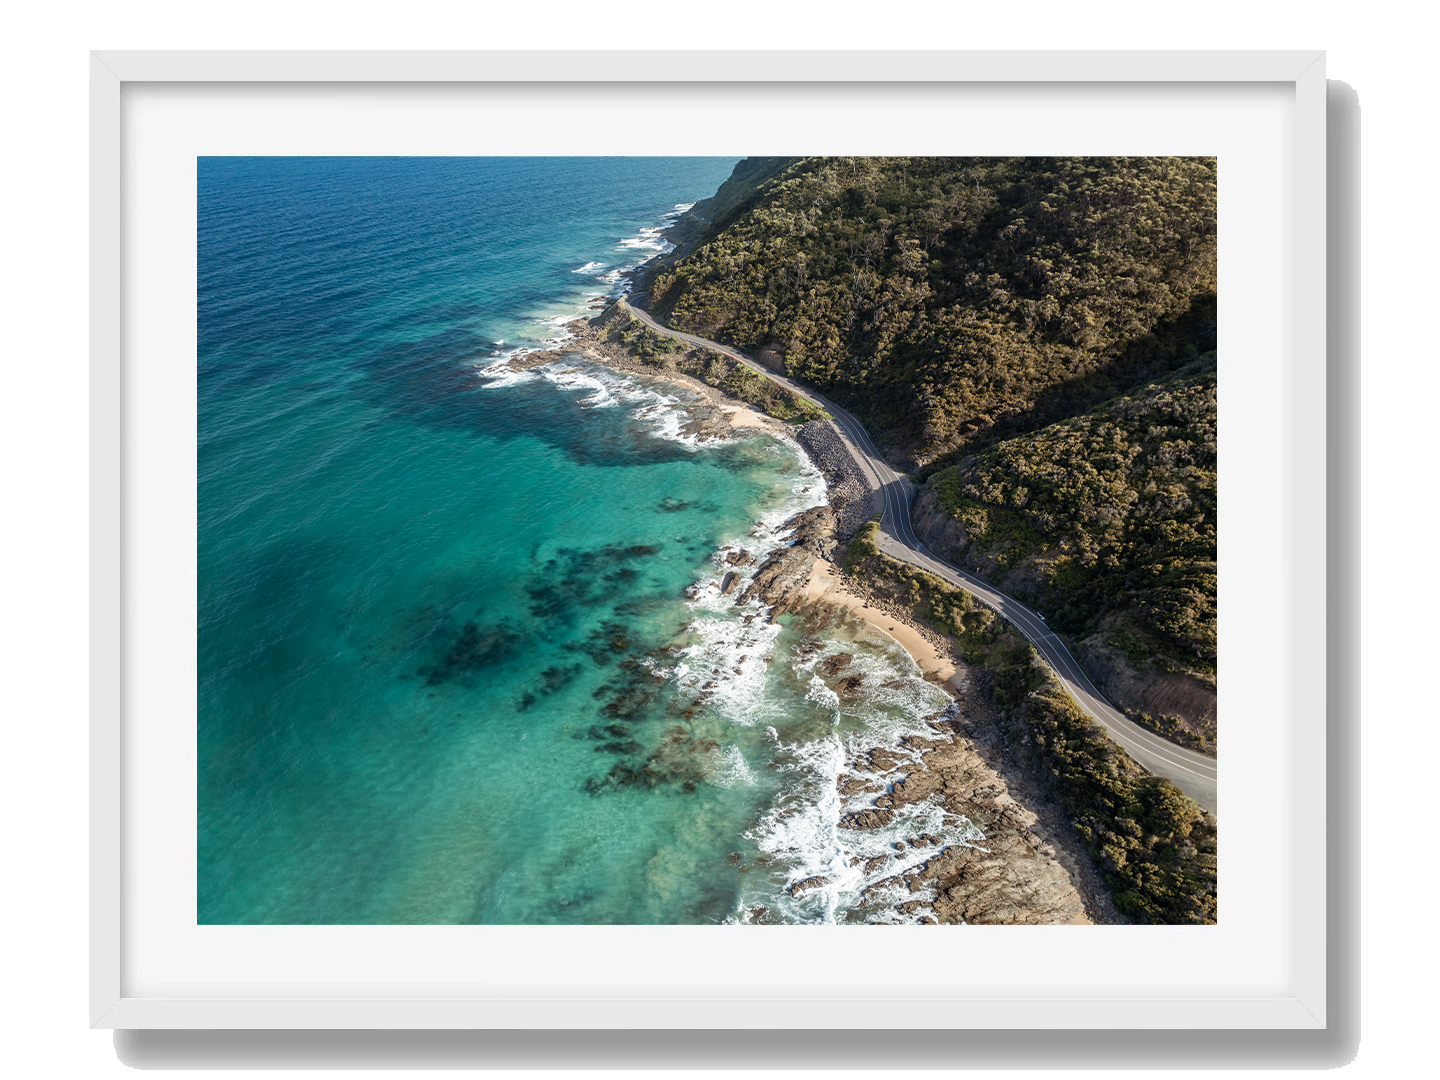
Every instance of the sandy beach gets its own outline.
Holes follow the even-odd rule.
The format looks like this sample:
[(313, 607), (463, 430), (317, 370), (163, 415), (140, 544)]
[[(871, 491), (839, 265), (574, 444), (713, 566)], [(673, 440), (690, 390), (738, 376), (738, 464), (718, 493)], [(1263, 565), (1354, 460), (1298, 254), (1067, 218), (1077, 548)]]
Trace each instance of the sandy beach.
[[(768, 429), (785, 428), (784, 424), (747, 406), (722, 402), (716, 406), (727, 418), (733, 428), (759, 428)], [(712, 397), (720, 394), (714, 388), (704, 387)], [(705, 386), (697, 381), (687, 380), (697, 388)]]
[(844, 607), (876, 629), (897, 641), (915, 661), (927, 679), (945, 687), (953, 695), (961, 694), (963, 678), (947, 651), (925, 637), (918, 629), (890, 613), (872, 605), (866, 600), (848, 589), (837, 568), (827, 561), (817, 559), (807, 586), (807, 599)]

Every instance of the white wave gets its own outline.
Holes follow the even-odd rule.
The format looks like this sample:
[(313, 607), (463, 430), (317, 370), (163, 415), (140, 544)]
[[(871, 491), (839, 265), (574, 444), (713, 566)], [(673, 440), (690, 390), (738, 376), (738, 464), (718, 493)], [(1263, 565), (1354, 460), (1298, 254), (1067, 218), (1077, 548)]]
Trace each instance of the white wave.
[[(844, 766), (844, 750), (839, 738), (834, 736), (787, 748), (794, 762), (786, 768), (795, 782), (746, 835), (762, 851), (786, 868), (784, 891), (768, 898), (772, 907), (786, 921), (836, 923), (841, 898), (861, 888), (860, 874), (850, 863), (838, 826), (842, 806), (834, 779)], [(801, 883), (820, 878), (824, 882), (795, 894), (790, 891)]]
[(509, 367), (509, 361), (526, 350), (520, 349), (513, 349), (501, 355), (500, 359), (483, 366), (476, 365), (477, 375), (487, 380), (484, 389), (498, 389), (530, 382), (540, 377), (534, 369), (517, 371)]
[(812, 677), (807, 687), (806, 700), (811, 700), (827, 708), (833, 715), (834, 722), (838, 724), (841, 718), (840, 701), (838, 694), (827, 686), (818, 675)]
[(674, 249), (674, 245), (663, 237), (666, 226), (653, 226), (640, 228), (636, 237), (626, 238), (619, 241), (618, 248), (626, 250), (649, 251), (661, 253), (667, 253)]
[(576, 336), (567, 326), (587, 313), (582, 304), (575, 307), (563, 313), (546, 316), (539, 319), (538, 323), (542, 328), (544, 347), (552, 350), (560, 347)]
[(865, 626), (854, 643), (832, 640), (818, 654), (794, 662), (793, 669), (798, 676), (811, 671), (821, 659), (843, 652), (851, 653), (851, 658), (842, 675), (860, 677), (863, 690), (846, 703), (846, 714), (861, 725), (860, 732), (852, 734), (857, 752), (869, 746), (897, 745), (907, 736), (933, 734), (922, 720), (953, 708), (953, 702), (945, 691), (924, 680), (917, 665), (897, 642)]
[(698, 440), (692, 435), (685, 434), (682, 430), (686, 416), (678, 400), (660, 395), (663, 399), (653, 404), (644, 406), (636, 411), (633, 416), (647, 425), (653, 437), (675, 442), (680, 444), (691, 450), (699, 449)]
[(570, 272), (578, 274), (587, 273), (603, 268), (606, 264), (596, 261), (592, 261)]
[(578, 400), (578, 404), (586, 408), (608, 408), (620, 406), (621, 402), (612, 391), (612, 387), (602, 378), (598, 377), (588, 369), (580, 368), (566, 368), (562, 370), (547, 370), (543, 367), (535, 370), (541, 371), (546, 379), (562, 389), (572, 390), (576, 389), (589, 391), (588, 395)]
[(692, 641), (682, 650), (675, 680), (683, 696), (690, 700), (704, 700), (706, 709), (729, 721), (746, 727), (771, 718), (766, 697), (767, 667), (765, 660), (772, 652), (782, 627), (757, 619), (747, 624), (730, 617), (694, 617), (687, 627)]
[[(938, 800), (928, 799), (893, 807), (893, 820), (877, 829), (846, 829), (839, 824), (846, 814), (871, 807), (875, 799), (919, 763), (920, 752), (866, 737), (836, 735), (780, 748), (789, 785), (746, 836), (785, 870), (785, 891), (746, 898), (746, 904), (764, 903), (785, 921), (836, 921), (844, 912), (860, 911), (869, 922), (914, 923), (917, 915), (898, 911), (898, 904), (935, 901), (935, 888), (913, 876), (950, 845), (981, 846), (982, 832), (965, 818), (948, 812)], [(901, 765), (889, 774), (868, 773), (856, 759), (862, 750), (886, 744)], [(840, 782), (850, 778), (869, 788), (841, 796)], [(794, 895), (789, 889), (817, 878), (824, 878)]]
[(707, 780), (714, 785), (727, 788), (746, 786), (755, 786), (757, 779), (755, 774), (746, 761), (738, 746), (731, 745), (726, 748), (719, 764), (713, 767), (707, 775)]
[(534, 369), (560, 388), (590, 390), (589, 394), (576, 402), (585, 408), (635, 406), (632, 417), (646, 426), (652, 436), (672, 440), (693, 449), (697, 449), (697, 439), (680, 431), (688, 416), (685, 403), (680, 398), (640, 384), (632, 377), (599, 364), (575, 363), (573, 359)]

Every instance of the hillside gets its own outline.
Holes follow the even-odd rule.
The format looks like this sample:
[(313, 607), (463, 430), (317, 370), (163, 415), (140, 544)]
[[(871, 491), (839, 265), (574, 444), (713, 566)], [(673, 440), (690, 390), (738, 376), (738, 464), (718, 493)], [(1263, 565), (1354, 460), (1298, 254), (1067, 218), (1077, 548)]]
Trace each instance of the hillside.
[(1216, 592), (1216, 377), (1213, 353), (1169, 376), (1079, 416), (1003, 442), (932, 475), (912, 513), (918, 536), (944, 559), (977, 573), (1043, 612), (1051, 628), (1070, 637), (1078, 657), (1112, 702), (1143, 722), (1196, 749), (1215, 752)]
[(1078, 413), (1213, 348), (1215, 271), (1215, 161), (1211, 159), (747, 158), (719, 193), (676, 227), (684, 255), (646, 280), (650, 308), (674, 326), (777, 358), (784, 368), (856, 411), (896, 458), (924, 471), (995, 440)]

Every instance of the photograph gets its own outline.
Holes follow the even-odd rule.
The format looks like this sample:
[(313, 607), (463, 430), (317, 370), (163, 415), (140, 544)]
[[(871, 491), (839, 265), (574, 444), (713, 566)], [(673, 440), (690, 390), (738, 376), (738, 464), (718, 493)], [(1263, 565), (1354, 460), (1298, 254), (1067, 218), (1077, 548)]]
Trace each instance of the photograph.
[(196, 923), (204, 925), (1218, 924), (1217, 157), (199, 156), (196, 160)]

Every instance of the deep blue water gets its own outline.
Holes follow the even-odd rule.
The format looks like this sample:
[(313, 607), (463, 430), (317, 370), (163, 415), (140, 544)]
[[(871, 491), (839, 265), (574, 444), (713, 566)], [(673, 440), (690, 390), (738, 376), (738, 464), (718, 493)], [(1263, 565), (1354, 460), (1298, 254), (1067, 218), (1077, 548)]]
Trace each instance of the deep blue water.
[[(572, 356), (530, 374), (497, 376), (494, 365), (513, 347), (541, 345), (617, 283), (614, 272), (654, 252), (666, 214), (716, 191), (735, 159), (203, 159), (198, 162), (199, 637), (197, 918), (201, 923), (718, 922), (729, 920), (856, 918), (859, 880), (834, 871), (862, 852), (836, 833), (835, 778), (858, 749), (894, 735), (944, 702), (891, 643), (852, 625), (826, 628), (822, 652), (854, 651), (880, 690), (844, 707), (813, 670), (818, 655), (795, 647), (819, 627), (775, 624), (711, 590), (687, 602), (685, 588), (717, 579), (724, 544), (762, 552), (782, 542), (774, 526), (824, 496), (822, 484), (793, 442), (755, 435), (697, 447), (677, 435), (696, 400), (679, 388), (622, 377)], [(829, 867), (837, 886), (791, 898), (785, 886)]]

